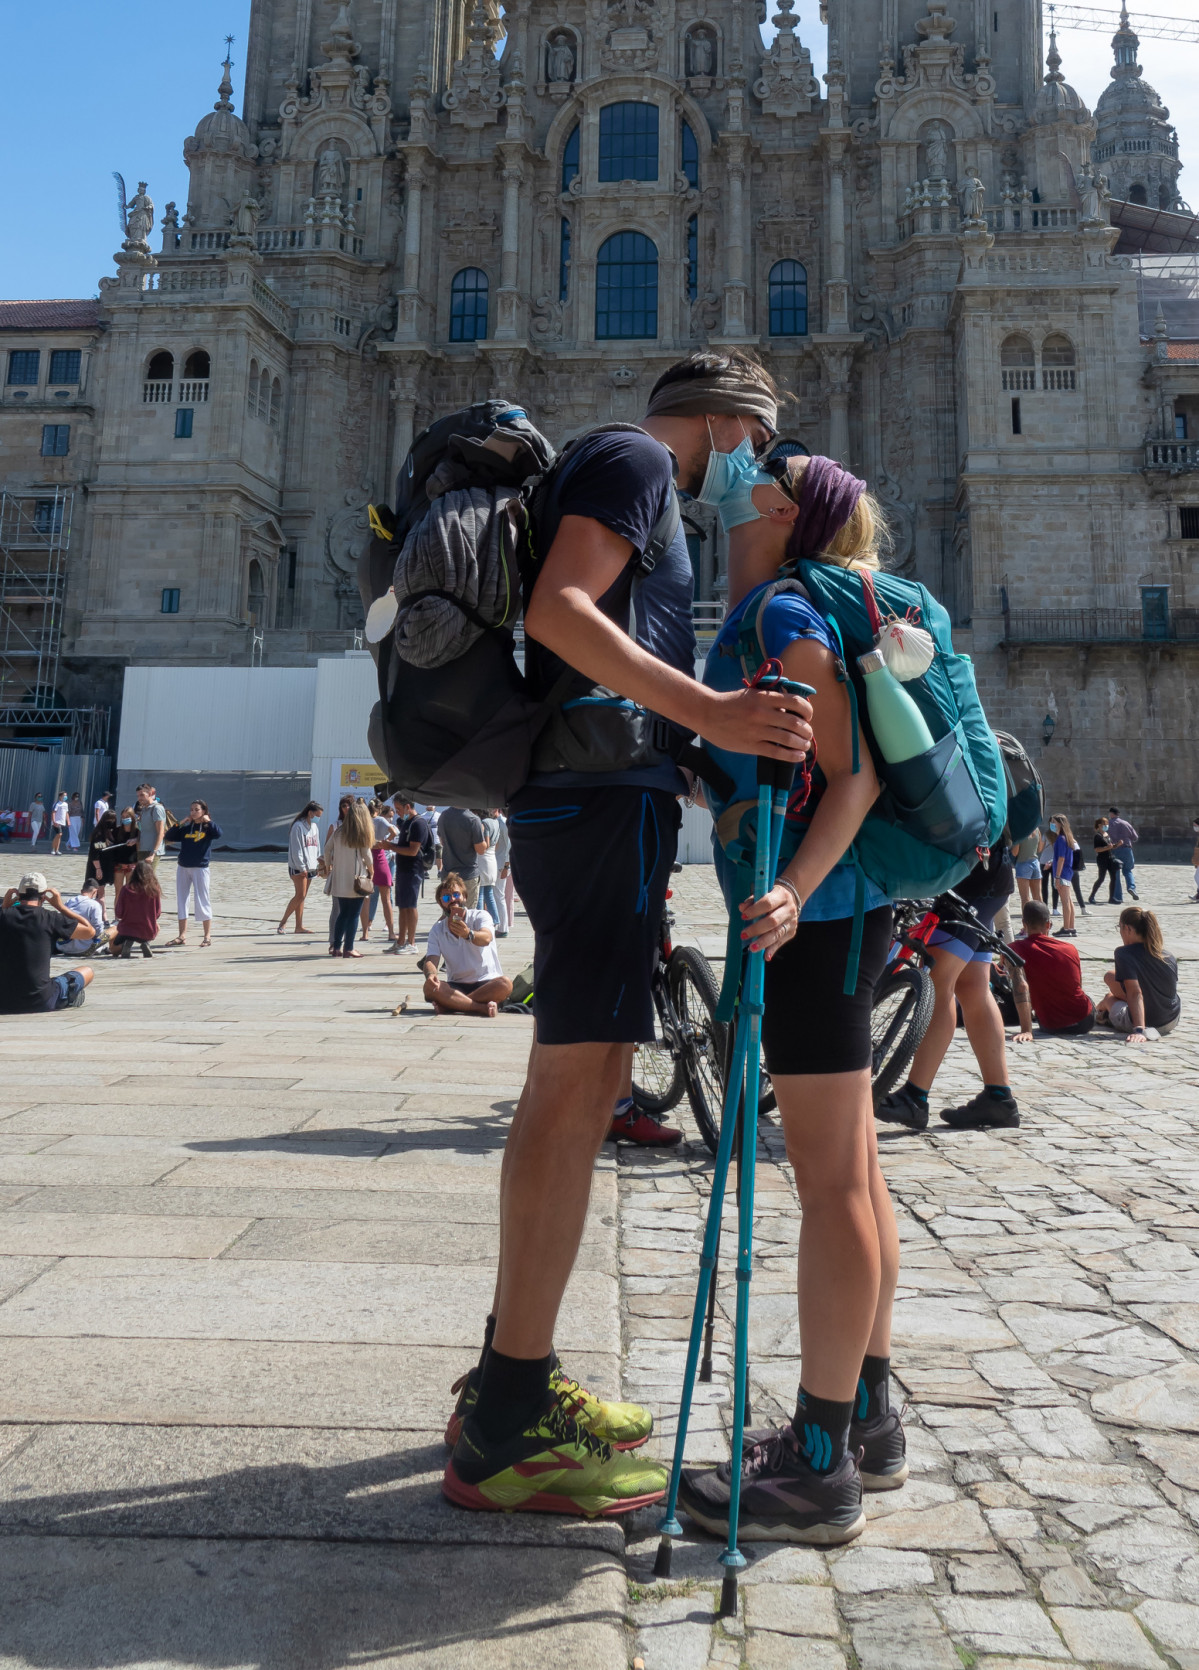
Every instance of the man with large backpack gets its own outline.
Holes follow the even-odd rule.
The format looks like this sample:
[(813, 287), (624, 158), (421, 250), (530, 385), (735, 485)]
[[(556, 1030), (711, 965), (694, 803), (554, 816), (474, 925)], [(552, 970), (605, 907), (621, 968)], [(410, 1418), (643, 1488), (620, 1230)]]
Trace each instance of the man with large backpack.
[(535, 932), (536, 1035), (501, 1174), (499, 1273), (479, 1365), (464, 1379), (446, 1437), (455, 1444), (442, 1487), (450, 1500), (473, 1508), (607, 1514), (629, 1511), (664, 1494), (666, 1472), (629, 1454), (649, 1436), (653, 1417), (639, 1406), (602, 1402), (563, 1373), (553, 1349), (554, 1323), (582, 1236), (595, 1158), (607, 1133), (633, 1045), (654, 1037), (650, 977), (658, 924), (677, 841), (684, 778), (676, 762), (684, 739), (695, 732), (730, 750), (799, 763), (811, 740), (810, 705), (798, 698), (748, 689), (717, 693), (694, 680), (693, 577), (675, 501), (675, 485), (714, 502), (743, 457), (767, 449), (775, 433), (778, 393), (765, 369), (742, 353), (704, 352), (672, 366), (654, 385), (642, 429), (603, 430), (574, 443), (536, 524), (536, 580), (526, 600), (526, 670), (533, 692), (558, 704), (535, 749), (533, 774), (508, 808), (512, 871)]

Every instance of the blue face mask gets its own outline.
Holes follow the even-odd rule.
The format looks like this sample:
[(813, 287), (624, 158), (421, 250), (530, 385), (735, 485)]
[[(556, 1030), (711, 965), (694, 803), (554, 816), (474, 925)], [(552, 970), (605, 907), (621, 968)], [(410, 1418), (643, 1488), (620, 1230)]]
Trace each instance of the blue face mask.
[(756, 486), (773, 485), (773, 478), (757, 465), (750, 436), (746, 435), (732, 453), (722, 453), (712, 448), (704, 478), (696, 497), (698, 501), (716, 507), (723, 528), (726, 533), (733, 528), (759, 518), (762, 513), (753, 505), (752, 492)]
[(1051, 833), (1056, 833), (1058, 829), (1058, 826), (1056, 822), (1049, 822), (1048, 828)]

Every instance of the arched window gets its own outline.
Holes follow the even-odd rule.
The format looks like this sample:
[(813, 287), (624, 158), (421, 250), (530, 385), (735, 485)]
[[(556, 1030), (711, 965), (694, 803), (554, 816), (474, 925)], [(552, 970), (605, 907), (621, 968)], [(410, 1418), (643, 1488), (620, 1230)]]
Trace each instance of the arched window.
[(569, 190), (572, 180), (578, 175), (580, 166), (580, 125), (576, 122), (566, 142), (563, 152), (560, 190), (564, 193)]
[(610, 236), (599, 249), (596, 267), (596, 338), (600, 340), (652, 338), (657, 337), (658, 259), (656, 246), (640, 232), (623, 231)]
[(271, 425), (278, 425), (281, 409), (281, 383), (277, 377), (272, 380), (270, 392), (269, 421)]
[(559, 302), (564, 303), (568, 300), (571, 258), (571, 222), (563, 216), (560, 225), (559, 295)]
[(265, 367), (261, 373), (259, 381), (257, 415), (264, 420), (268, 418), (270, 402), (270, 376), (268, 371)]
[(699, 150), (696, 137), (689, 123), (685, 121), (681, 125), (681, 159), (682, 171), (691, 187), (699, 188)]
[(146, 369), (146, 380), (151, 381), (168, 381), (173, 378), (174, 366), (173, 355), (167, 351), (159, 351), (152, 356)]
[(1041, 352), (1043, 389), (1057, 391), (1073, 391), (1076, 387), (1076, 356), (1074, 346), (1067, 337), (1058, 332), (1045, 338)]
[(698, 217), (693, 215), (687, 221), (687, 296), (689, 301), (694, 302), (698, 294)]
[(482, 270), (474, 267), (460, 270), (453, 278), (451, 288), (450, 340), (455, 343), (484, 339), (487, 334), (488, 312), (488, 277)]
[(247, 407), (250, 415), (257, 415), (259, 368), (257, 360), (252, 358), (250, 363), (247, 393)]
[(1168, 183), (1162, 182), (1159, 186), (1159, 208), (1169, 211), (1173, 208), (1174, 200), (1174, 192)]
[(265, 581), (262, 568), (257, 559), (252, 559), (248, 566), (247, 613), (251, 627), (265, 625), (266, 592)]
[(658, 180), (659, 111), (656, 104), (627, 101), (602, 107), (600, 113), (599, 148), (599, 181), (616, 182), (626, 180)]
[(186, 379), (208, 379), (210, 375), (210, 356), (206, 350), (196, 350), (187, 356), (183, 374)]
[(803, 265), (793, 260), (778, 261), (771, 269), (769, 276), (769, 333), (773, 336), (806, 335), (808, 330), (807, 274)]
[(1001, 346), (1000, 355), (1002, 387), (1005, 391), (1016, 392), (1035, 389), (1035, 357), (1031, 341), (1023, 335), (1015, 334), (1007, 336)]
[(1133, 204), (1146, 206), (1148, 201), (1146, 186), (1140, 182), (1136, 182), (1129, 188), (1128, 201)]

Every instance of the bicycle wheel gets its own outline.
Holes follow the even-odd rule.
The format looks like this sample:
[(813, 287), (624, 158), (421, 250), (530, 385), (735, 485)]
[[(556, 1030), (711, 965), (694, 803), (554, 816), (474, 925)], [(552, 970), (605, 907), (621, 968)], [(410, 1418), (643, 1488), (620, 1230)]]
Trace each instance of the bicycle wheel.
[(885, 973), (875, 991), (871, 1020), (872, 1052), (872, 1094), (875, 1107), (896, 1086), (912, 1060), (925, 1034), (933, 1011), (934, 993), (931, 977), (924, 969), (904, 964)]
[(675, 1107), (682, 1097), (684, 1089), (684, 1073), (673, 1025), (665, 1014), (660, 983), (665, 981), (666, 975), (659, 964), (654, 976), (655, 985), (654, 996), (658, 1019), (659, 1037), (651, 1042), (635, 1045), (632, 1066), (632, 1094), (635, 1105), (642, 1111), (656, 1115), (664, 1113)]
[(713, 1155), (717, 1150), (725, 1086), (725, 1059), (727, 1027), (715, 1019), (719, 991), (711, 967), (703, 954), (694, 947), (682, 946), (674, 949), (668, 964), (669, 989), (682, 1030), (682, 1063), (687, 1095), (702, 1139)]

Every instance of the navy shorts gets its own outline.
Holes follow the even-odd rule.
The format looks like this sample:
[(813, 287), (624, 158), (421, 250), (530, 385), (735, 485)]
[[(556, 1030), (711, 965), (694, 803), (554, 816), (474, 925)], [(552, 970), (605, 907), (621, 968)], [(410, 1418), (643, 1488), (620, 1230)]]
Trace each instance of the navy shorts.
[[(943, 948), (963, 962), (992, 963), (994, 953), (982, 948), (978, 934), (970, 925), (951, 922), (948, 927), (935, 929), (929, 939), (930, 946)], [(1006, 898), (968, 900), (983, 929), (993, 930), (994, 918), (1006, 902)]]
[(513, 881), (534, 929), (534, 998), (538, 1042), (549, 1045), (595, 1042), (635, 1043), (651, 1041), (655, 1035), (651, 980), (667, 886), (677, 847), (682, 808), (669, 791), (625, 786), (601, 786), (582, 790), (526, 788), (513, 797), (508, 818)]
[(398, 909), (418, 909), (420, 899), (422, 875), (416, 870), (398, 870), (395, 879), (395, 902)]
[(80, 971), (72, 969), (63, 974), (52, 976), (50, 983), (50, 995), (45, 1007), (48, 1012), (67, 1007), (77, 1007), (82, 1002), (86, 983)]

